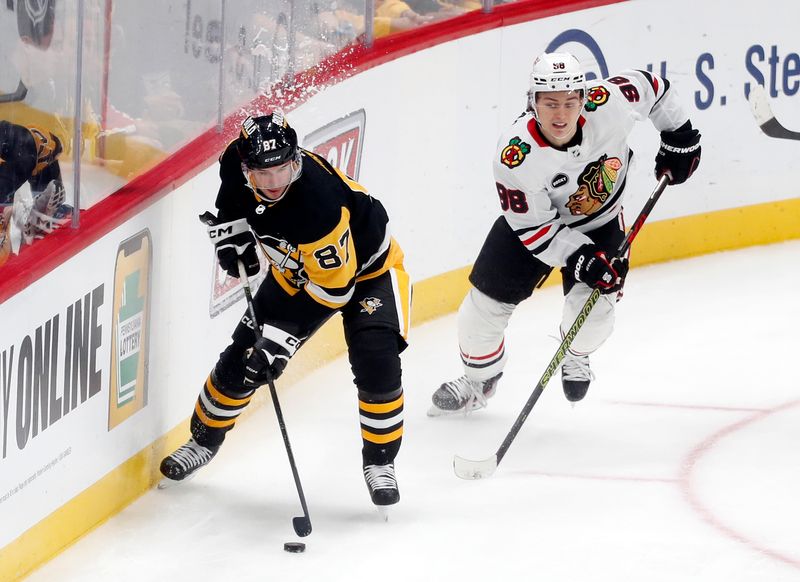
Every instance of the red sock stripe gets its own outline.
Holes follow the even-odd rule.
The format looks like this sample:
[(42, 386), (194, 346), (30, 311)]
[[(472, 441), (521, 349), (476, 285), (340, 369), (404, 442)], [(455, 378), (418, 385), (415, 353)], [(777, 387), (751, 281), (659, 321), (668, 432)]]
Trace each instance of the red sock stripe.
[(504, 339), (503, 339), (497, 350), (487, 355), (479, 356), (474, 356), (466, 354), (461, 349), (461, 357), (465, 362), (486, 360), (488, 359), (495, 358), (504, 351), (504, 346)]

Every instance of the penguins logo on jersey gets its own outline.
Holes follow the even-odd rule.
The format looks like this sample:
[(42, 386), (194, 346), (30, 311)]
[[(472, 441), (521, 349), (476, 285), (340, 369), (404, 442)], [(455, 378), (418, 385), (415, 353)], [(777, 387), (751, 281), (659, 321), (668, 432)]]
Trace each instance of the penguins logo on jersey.
[(585, 106), (585, 110), (590, 112), (596, 110), (607, 102), (610, 96), (609, 92), (605, 87), (598, 85), (599, 86), (594, 86), (588, 89), (587, 96), (587, 101)]
[(508, 144), (503, 150), (501, 154), (501, 163), (509, 168), (514, 168), (522, 164), (526, 156), (531, 150), (531, 146), (523, 141), (518, 137), (513, 137)]
[(284, 275), (293, 285), (300, 286), (306, 282), (307, 280), (297, 247), (285, 240), (266, 235), (258, 237), (260, 245), (271, 265)]
[(572, 215), (590, 215), (596, 213), (612, 193), (622, 164), (618, 157), (609, 158), (604, 154), (600, 159), (587, 165), (578, 178), (579, 187), (577, 191), (570, 196), (566, 205)]
[(368, 297), (359, 302), (362, 307), (361, 312), (370, 315), (376, 312), (378, 308), (382, 307), (383, 305), (380, 299), (375, 297)]

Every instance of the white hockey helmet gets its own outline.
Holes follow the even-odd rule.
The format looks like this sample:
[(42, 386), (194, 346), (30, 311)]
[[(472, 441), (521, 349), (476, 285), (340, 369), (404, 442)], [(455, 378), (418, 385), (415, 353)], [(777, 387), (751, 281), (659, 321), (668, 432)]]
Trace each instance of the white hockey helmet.
[(536, 97), (539, 92), (569, 91), (580, 91), (582, 100), (586, 98), (586, 88), (585, 75), (576, 57), (568, 53), (542, 53), (534, 62), (530, 78), (530, 88), (528, 92), (528, 109), (538, 118), (536, 107)]

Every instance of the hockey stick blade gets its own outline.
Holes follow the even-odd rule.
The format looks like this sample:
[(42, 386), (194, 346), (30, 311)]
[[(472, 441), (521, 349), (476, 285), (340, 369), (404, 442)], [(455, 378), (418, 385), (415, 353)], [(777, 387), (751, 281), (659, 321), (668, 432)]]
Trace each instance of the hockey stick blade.
[(770, 137), (779, 139), (800, 140), (800, 132), (791, 131), (785, 127), (776, 119), (769, 102), (769, 98), (765, 88), (761, 85), (756, 85), (751, 90), (749, 98), (752, 113), (764, 134)]
[(294, 517), (292, 521), (294, 530), (296, 534), (300, 537), (305, 537), (309, 535), (312, 531), (312, 526), (310, 521), (311, 520), (304, 516), (300, 516), (298, 517)]
[(497, 456), (493, 455), (485, 460), (477, 461), (465, 459), (455, 454), (453, 462), (454, 471), (459, 478), (466, 480), (476, 480), (490, 477), (495, 471), (498, 465), (497, 460)]

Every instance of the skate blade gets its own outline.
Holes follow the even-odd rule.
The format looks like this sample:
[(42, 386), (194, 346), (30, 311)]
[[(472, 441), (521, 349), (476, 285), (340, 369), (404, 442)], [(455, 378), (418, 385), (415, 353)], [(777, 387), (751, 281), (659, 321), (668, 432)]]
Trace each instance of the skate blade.
[(187, 482), (194, 478), (197, 472), (191, 474), (182, 480), (174, 480), (164, 476), (157, 486), (157, 489), (161, 490), (166, 489), (172, 488)]
[(376, 506), (376, 509), (380, 517), (384, 522), (388, 522), (389, 518), (389, 506)]
[(463, 409), (454, 411), (444, 410), (439, 408), (435, 405), (431, 405), (431, 406), (427, 412), (427, 416), (430, 417), (451, 416), (459, 413), (464, 414)]
[(172, 488), (181, 484), (183, 481), (177, 481), (164, 477), (157, 485), (157, 489), (162, 490)]
[(468, 416), (475, 412), (486, 408), (486, 405), (474, 404), (472, 405), (468, 405), (463, 408), (456, 410), (444, 410), (439, 408), (435, 405), (432, 405), (427, 412), (427, 417), (438, 417), (459, 415), (464, 416)]

